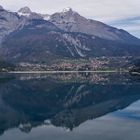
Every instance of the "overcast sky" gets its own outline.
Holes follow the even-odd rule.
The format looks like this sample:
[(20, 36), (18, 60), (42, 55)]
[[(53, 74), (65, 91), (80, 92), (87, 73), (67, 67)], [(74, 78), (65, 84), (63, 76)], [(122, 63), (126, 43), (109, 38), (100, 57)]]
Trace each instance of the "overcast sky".
[(71, 7), (74, 10), (78, 12), (82, 15), (88, 18), (96, 19), (117, 27), (125, 29), (131, 33), (139, 37), (140, 37), (140, 0), (0, 0), (0, 5), (1, 5), (5, 8), (12, 11), (16, 11), (22, 7), (27, 6), (31, 8), (31, 10), (36, 12), (43, 13), (51, 14), (58, 11), (63, 11), (61, 10), (67, 7)]

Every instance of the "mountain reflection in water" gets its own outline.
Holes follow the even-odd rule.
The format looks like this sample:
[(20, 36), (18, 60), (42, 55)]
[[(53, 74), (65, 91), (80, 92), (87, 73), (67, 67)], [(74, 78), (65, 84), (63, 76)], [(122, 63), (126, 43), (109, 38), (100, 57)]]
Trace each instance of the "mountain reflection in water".
[(67, 128), (72, 131), (72, 130), (88, 120), (91, 120), (105, 115), (112, 112), (125, 108), (136, 101), (140, 99), (140, 83), (138, 77), (132, 77), (128, 74), (124, 74), (112, 73), (113, 74), (101, 73), (69, 73), (65, 74), (29, 74), (1, 75), (0, 78), (0, 136), (6, 131), (13, 128), (18, 128), (24, 132), (29, 133), (33, 127), (50, 124), (54, 126)]

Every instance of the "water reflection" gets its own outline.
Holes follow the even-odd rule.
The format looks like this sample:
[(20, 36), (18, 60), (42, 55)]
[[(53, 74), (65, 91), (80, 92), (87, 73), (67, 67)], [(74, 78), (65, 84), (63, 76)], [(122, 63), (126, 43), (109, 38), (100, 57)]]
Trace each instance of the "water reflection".
[(15, 128), (16, 127), (23, 132), (28, 133), (35, 127), (43, 125), (51, 125), (59, 127), (63, 127), (68, 129), (72, 131), (75, 128), (87, 121), (93, 119), (98, 118), (107, 114), (118, 110), (123, 109), (140, 99), (140, 85), (139, 78), (130, 76), (129, 74), (107, 73), (101, 74), (103, 73), (68, 73), (66, 74), (29, 74), (7, 75), (1, 75), (0, 80), (0, 133), (1, 135), (6, 131), (11, 128)]

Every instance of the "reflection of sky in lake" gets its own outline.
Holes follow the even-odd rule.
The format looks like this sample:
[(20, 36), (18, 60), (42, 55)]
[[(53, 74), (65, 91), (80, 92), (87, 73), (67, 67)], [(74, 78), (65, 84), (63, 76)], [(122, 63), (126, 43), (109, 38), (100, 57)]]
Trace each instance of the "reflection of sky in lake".
[(140, 101), (138, 101), (132, 104), (132, 105), (127, 107), (127, 108), (122, 111), (118, 111), (115, 113), (112, 114), (123, 119), (124, 117), (124, 119), (135, 120), (140, 120)]
[(78, 127), (74, 128), (74, 130), (72, 131), (67, 130), (63, 128), (52, 126), (54, 125), (42, 125), (32, 129), (30, 133), (28, 134), (22, 132), (17, 128), (6, 131), (1, 137), (0, 140), (14, 140), (15, 137), (19, 140), (47, 140), (45, 139), (52, 140), (86, 140), (88, 137), (88, 140), (94, 140), (92, 139), (99, 140), (139, 140), (140, 136), (140, 110), (139, 105), (140, 107), (140, 101), (137, 101), (126, 108), (122, 110), (117, 111), (96, 119), (90, 120), (85, 122)]

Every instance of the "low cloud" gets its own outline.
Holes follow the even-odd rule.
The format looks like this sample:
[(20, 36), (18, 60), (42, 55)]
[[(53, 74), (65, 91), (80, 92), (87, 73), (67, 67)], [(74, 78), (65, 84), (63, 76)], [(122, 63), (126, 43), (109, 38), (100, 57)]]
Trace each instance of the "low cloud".
[(136, 17), (130, 18), (128, 18), (120, 20), (116, 20), (111, 22), (109, 22), (109, 24), (116, 27), (121, 28), (128, 31), (129, 32), (135, 36), (140, 37), (140, 16)]

